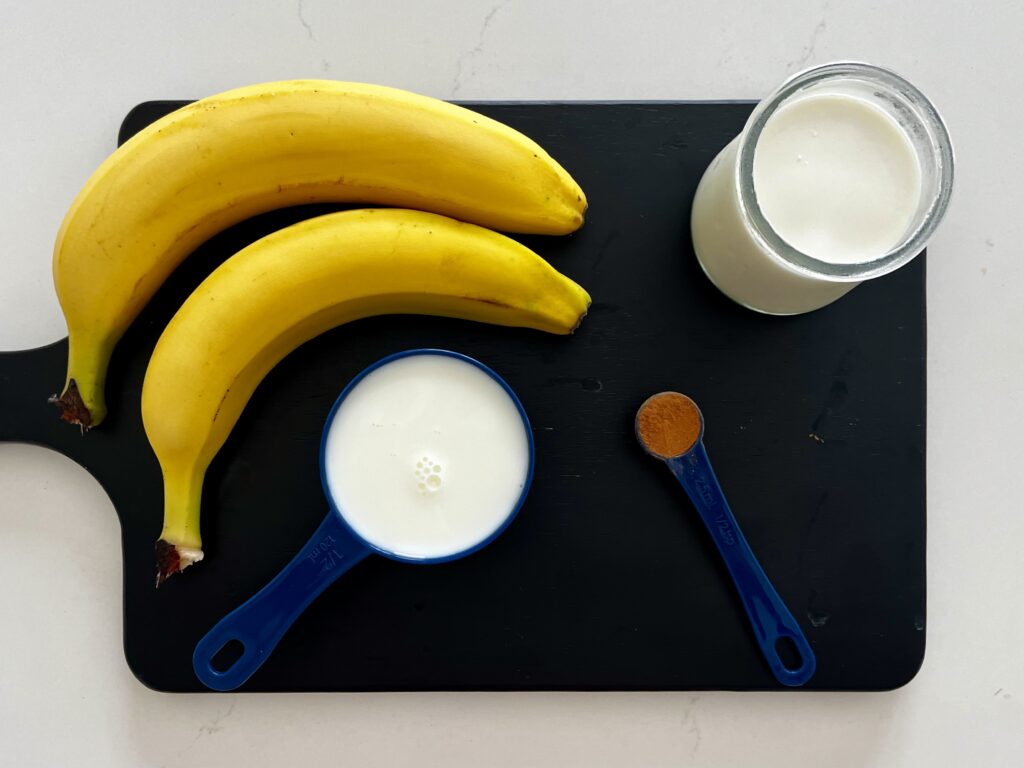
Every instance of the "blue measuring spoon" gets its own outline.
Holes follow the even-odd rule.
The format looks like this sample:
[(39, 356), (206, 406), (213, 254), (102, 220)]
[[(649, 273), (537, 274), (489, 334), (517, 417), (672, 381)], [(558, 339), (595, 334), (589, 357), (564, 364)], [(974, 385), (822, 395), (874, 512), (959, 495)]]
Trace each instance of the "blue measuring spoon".
[[(816, 668), (815, 656), (799, 625), (778, 594), (760, 565), (740, 529), (713, 471), (703, 442), (704, 420), (699, 408), (690, 398), (675, 392), (664, 392), (647, 399), (638, 411), (635, 422), (637, 438), (648, 454), (665, 462), (683, 487), (703, 520), (728, 568), (749, 618), (757, 641), (776, 679), (783, 685), (794, 687), (804, 685), (813, 675)], [(799, 659), (799, 666), (787, 667), (780, 655), (779, 646), (790, 641)], [(666, 436), (669, 430), (675, 435), (684, 435), (682, 442)], [(651, 443), (644, 440), (645, 431)], [(659, 449), (673, 455), (659, 453)]]
[[(209, 688), (220, 691), (234, 690), (247, 681), (261, 666), (293, 623), (313, 600), (348, 570), (371, 554), (378, 554), (394, 560), (419, 564), (448, 562), (472, 554), (493, 541), (508, 527), (522, 506), (531, 484), (534, 468), (534, 443), (530, 423), (521, 403), (507, 383), (487, 366), (467, 356), (445, 350), (417, 349), (398, 353), (384, 358), (361, 372), (341, 393), (330, 411), (322, 434), (320, 456), (321, 482), (331, 510), (314, 535), (290, 563), (253, 597), (220, 620), (197, 644), (193, 657), (194, 674)], [(437, 355), (455, 359), (480, 369), (500, 385), (515, 406), (521, 418), (528, 449), (528, 466), (521, 493), (497, 528), (470, 546), (438, 557), (414, 558), (388, 551), (363, 538), (346, 522), (344, 509), (337, 504), (328, 485), (325, 458), (328, 432), (342, 403), (369, 374), (396, 361), (416, 355)], [(223, 668), (215, 659), (227, 645), (241, 644), (241, 655)]]

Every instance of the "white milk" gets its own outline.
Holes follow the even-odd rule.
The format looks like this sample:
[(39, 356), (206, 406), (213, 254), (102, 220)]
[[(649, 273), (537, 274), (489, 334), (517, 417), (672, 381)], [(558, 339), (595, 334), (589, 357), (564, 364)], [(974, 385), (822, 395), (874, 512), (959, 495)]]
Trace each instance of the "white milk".
[[(794, 98), (769, 117), (756, 144), (753, 162), (753, 185), (758, 205), (771, 228), (788, 245), (812, 258), (832, 264), (859, 265), (881, 258), (905, 240), (917, 222), (922, 194), (922, 175), (917, 152), (903, 128), (880, 107), (858, 96), (827, 91)], [(702, 179), (695, 198), (691, 220), (694, 247), (701, 264), (711, 281), (728, 296), (747, 307), (774, 314), (794, 314), (826, 306), (858, 284), (856, 279), (841, 280), (794, 266), (758, 236), (739, 198), (737, 157), (742, 135), (731, 142), (712, 163)]]
[(341, 404), (330, 427), (325, 446), (326, 481), (331, 494), (349, 525), (365, 540), (388, 552), (411, 558), (436, 558), (458, 553), (486, 539), (505, 522), (523, 491), (529, 468), (529, 443), (523, 419), (510, 396), (492, 377), (470, 363), (443, 355), (423, 354), (398, 359), (375, 370), (359, 382)]

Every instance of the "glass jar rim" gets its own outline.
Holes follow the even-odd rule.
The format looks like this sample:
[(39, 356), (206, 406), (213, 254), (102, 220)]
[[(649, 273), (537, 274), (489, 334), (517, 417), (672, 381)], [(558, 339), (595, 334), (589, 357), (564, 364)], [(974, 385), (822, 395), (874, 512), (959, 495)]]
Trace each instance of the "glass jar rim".
[[(735, 170), (739, 201), (747, 220), (771, 257), (801, 273), (834, 282), (859, 282), (889, 273), (908, 263), (922, 250), (942, 219), (951, 199), (954, 171), (954, 153), (949, 133), (938, 111), (923, 93), (903, 77), (889, 69), (861, 62), (843, 61), (814, 66), (790, 76), (776, 91), (759, 103), (751, 115), (739, 140), (738, 157)], [(818, 83), (841, 78), (866, 81), (893, 91), (912, 104), (919, 118), (927, 124), (933, 141), (939, 175), (936, 192), (917, 227), (894, 248), (874, 260), (852, 263), (834, 263), (821, 260), (799, 250), (785, 241), (768, 221), (759, 205), (753, 180), (754, 157), (758, 141), (768, 121), (785, 102), (796, 93)]]

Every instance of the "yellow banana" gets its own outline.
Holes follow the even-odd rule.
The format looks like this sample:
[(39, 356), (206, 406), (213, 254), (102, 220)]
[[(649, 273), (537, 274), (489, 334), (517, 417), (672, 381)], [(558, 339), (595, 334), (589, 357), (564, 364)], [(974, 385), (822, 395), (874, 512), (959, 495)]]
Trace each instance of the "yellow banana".
[(142, 392), (142, 412), (146, 434), (162, 467), (164, 483), (164, 525), (157, 547), (157, 583), (202, 557), (199, 523), (202, 484), (207, 467), (228, 436), (257, 385), (278, 361), (299, 345), (329, 328), (360, 318), (382, 314), (430, 314), (569, 335), (586, 314), (591, 299), (583, 289), (523, 245), (489, 230), (434, 214), (399, 209), (369, 209), (329, 214), (282, 229), (243, 249), (216, 269), (181, 306), (160, 337), (148, 366)]
[(562, 235), (580, 227), (587, 202), (578, 185), (540, 146), (515, 130), (472, 111), (434, 99), (386, 87), (331, 81), (289, 81), (245, 87), (198, 101), (155, 122), (116, 150), (89, 179), (66, 215), (54, 247), (54, 281), (69, 330), (70, 347), (65, 391), (55, 400), (66, 420), (88, 427), (98, 425), (105, 415), (103, 387), (109, 356), (124, 331), (171, 272), (196, 246), (226, 227), (266, 210), (312, 202), (363, 202), (433, 211), (504, 231)]

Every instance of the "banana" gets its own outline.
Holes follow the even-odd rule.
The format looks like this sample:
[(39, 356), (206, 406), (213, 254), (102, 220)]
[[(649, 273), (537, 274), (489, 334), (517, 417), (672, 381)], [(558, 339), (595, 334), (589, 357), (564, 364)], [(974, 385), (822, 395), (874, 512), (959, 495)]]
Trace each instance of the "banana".
[(312, 202), (361, 202), (432, 211), (504, 231), (541, 234), (566, 234), (581, 226), (587, 201), (578, 185), (539, 145), (511, 128), (472, 111), (434, 99), (386, 87), (331, 81), (288, 81), (246, 87), (203, 99), (158, 120), (115, 151), (88, 180), (66, 215), (56, 241), (53, 266), (55, 287), (69, 328), (69, 358), (64, 394), (52, 397), (65, 419), (86, 428), (100, 424), (106, 412), (102, 391), (109, 358), (118, 339), (175, 267), (204, 240), (234, 223), (270, 209)]
[(585, 315), (591, 299), (583, 289), (523, 245), (489, 230), (434, 214), (400, 209), (370, 209), (341, 212), (311, 219), (275, 232), (237, 253), (215, 270), (181, 306), (159, 338), (146, 372), (141, 396), (145, 432), (162, 468), (164, 484), (164, 525), (157, 547), (157, 583), (202, 558), (199, 521), (202, 484), (209, 463), (225, 441), (259, 382), (290, 351), (323, 331), (352, 320), (380, 314), (429, 314), (570, 335)]

